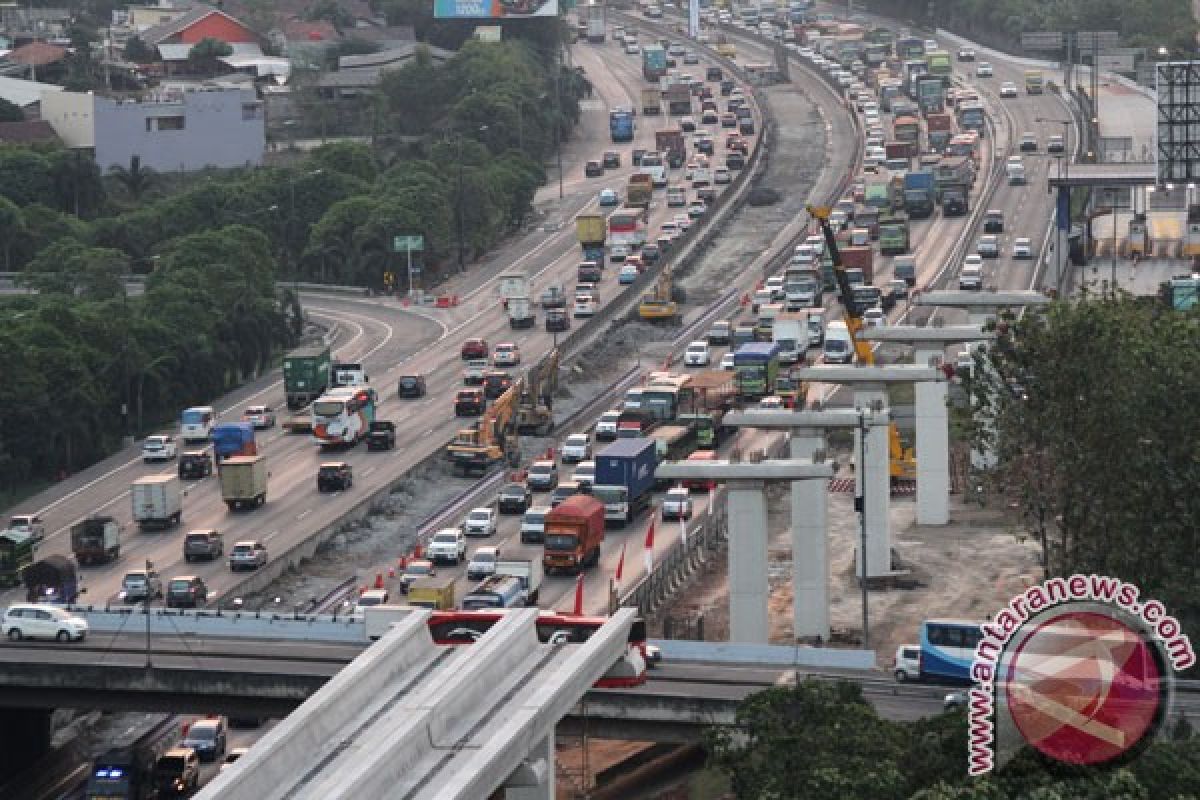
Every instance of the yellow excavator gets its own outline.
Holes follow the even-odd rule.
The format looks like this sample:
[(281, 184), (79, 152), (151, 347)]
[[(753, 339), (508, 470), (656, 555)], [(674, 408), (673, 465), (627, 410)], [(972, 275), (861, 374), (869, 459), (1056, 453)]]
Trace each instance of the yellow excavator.
[(553, 402), (558, 386), (559, 351), (553, 348), (536, 367), (531, 368), (521, 382), (522, 389), (518, 399), (516, 428), (519, 433), (546, 436), (552, 432), (554, 425), (552, 410)]
[(656, 283), (654, 290), (643, 295), (638, 308), (639, 316), (643, 319), (650, 321), (674, 321), (678, 314), (678, 307), (673, 297), (673, 279), (671, 267), (668, 265), (662, 270)]
[(516, 423), (516, 407), (525, 383), (523, 378), (518, 380), (485, 411), (474, 427), (459, 430), (447, 448), (447, 454), (457, 473), (467, 475), (482, 475), (492, 466), (503, 463), (515, 468), (520, 462), (519, 439)]
[[(874, 352), (870, 342), (860, 339), (858, 335), (864, 327), (864, 308), (860, 308), (854, 297), (854, 292), (842, 262), (836, 236), (829, 222), (831, 208), (807, 206), (808, 213), (819, 222), (831, 260), (833, 274), (840, 293), (844, 320), (852, 342), (858, 362), (868, 366), (875, 366)], [(897, 480), (912, 480), (916, 478), (916, 462), (913, 448), (904, 448), (896, 423), (892, 422), (889, 427), (890, 476), (893, 482)]]

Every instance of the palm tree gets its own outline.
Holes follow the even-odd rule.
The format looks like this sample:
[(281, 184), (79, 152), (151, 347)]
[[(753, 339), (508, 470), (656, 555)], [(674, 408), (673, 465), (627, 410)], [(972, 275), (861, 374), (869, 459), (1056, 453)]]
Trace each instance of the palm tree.
[(125, 189), (134, 201), (139, 201), (157, 182), (157, 172), (152, 167), (142, 166), (139, 155), (132, 155), (130, 161), (129, 169), (119, 165), (110, 166), (110, 172), (113, 176)]

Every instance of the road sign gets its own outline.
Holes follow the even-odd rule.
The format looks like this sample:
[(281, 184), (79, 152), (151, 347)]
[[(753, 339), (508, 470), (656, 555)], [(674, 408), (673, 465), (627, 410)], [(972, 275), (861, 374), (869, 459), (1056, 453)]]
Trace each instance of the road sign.
[(1064, 36), (1062, 32), (1023, 32), (1021, 36), (1021, 44), (1024, 50), (1060, 50), (1064, 48)]
[(1111, 50), (1119, 46), (1119, 34), (1115, 31), (1081, 31), (1075, 34), (1075, 41), (1078, 52), (1082, 54), (1090, 54), (1097, 51)]
[(414, 236), (395, 236), (393, 240), (393, 252), (423, 251), (424, 247), (423, 236), (418, 235)]
[(1102, 52), (1096, 56), (1096, 65), (1098, 69), (1119, 72), (1131, 72), (1135, 69), (1134, 62), (1135, 56), (1131, 53), (1107, 52), (1109, 53)]

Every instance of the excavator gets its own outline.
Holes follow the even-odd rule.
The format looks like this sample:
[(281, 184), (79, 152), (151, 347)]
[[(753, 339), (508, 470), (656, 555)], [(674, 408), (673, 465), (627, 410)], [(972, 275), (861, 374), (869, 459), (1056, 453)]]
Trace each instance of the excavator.
[[(855, 299), (853, 290), (843, 264), (836, 236), (829, 222), (831, 208), (807, 206), (808, 213), (819, 222), (832, 264), (833, 274), (839, 290), (843, 311), (843, 317), (859, 363), (869, 366), (875, 366), (874, 352), (870, 342), (860, 339), (858, 335), (865, 325), (863, 315), (866, 309), (859, 306)], [(912, 480), (916, 478), (916, 462), (913, 448), (904, 448), (896, 423), (889, 424), (889, 473), (892, 481), (903, 480)]]
[(514, 468), (520, 464), (519, 437), (515, 422), (517, 402), (524, 388), (524, 378), (518, 380), (487, 409), (474, 427), (459, 430), (447, 448), (447, 454), (458, 475), (481, 475), (494, 465), (504, 463)]
[(531, 369), (521, 381), (522, 390), (519, 395), (516, 419), (516, 428), (519, 433), (546, 436), (553, 430), (554, 422), (552, 411), (554, 397), (558, 388), (559, 350), (553, 349), (541, 362)]
[(674, 321), (678, 314), (678, 306), (673, 297), (674, 292), (672, 270), (668, 264), (661, 272), (655, 286), (654, 290), (643, 295), (638, 308), (639, 315), (642, 319), (650, 321)]

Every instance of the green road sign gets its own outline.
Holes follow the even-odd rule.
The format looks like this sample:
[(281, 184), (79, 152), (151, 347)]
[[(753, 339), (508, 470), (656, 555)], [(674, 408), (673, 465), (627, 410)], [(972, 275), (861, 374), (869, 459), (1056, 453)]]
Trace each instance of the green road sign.
[(403, 236), (395, 236), (393, 240), (393, 252), (423, 251), (424, 247), (423, 236), (418, 235), (412, 236), (401, 235)]

